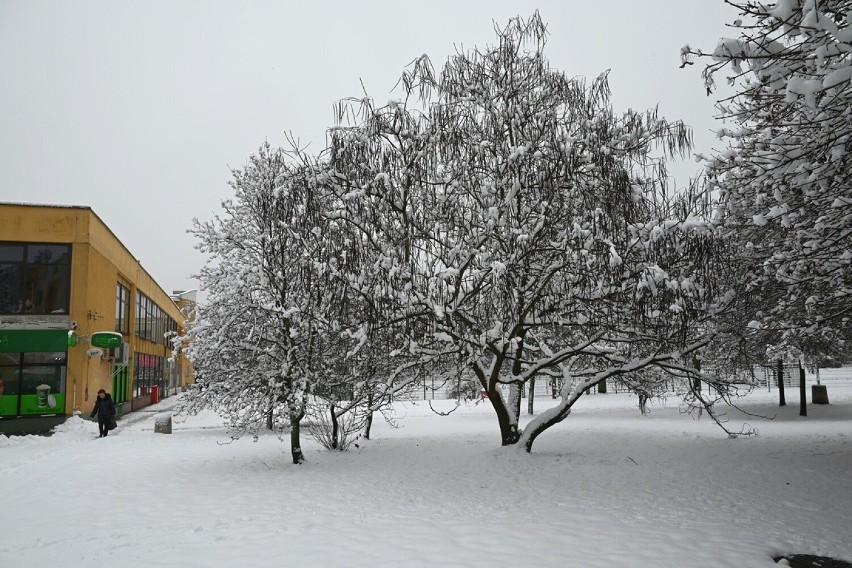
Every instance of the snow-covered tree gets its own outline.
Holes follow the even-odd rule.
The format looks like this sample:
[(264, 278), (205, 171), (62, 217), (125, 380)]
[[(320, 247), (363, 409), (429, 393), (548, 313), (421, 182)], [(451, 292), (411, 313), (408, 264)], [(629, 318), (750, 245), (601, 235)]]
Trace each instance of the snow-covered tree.
[(723, 74), (736, 93), (717, 104), (725, 124), (717, 133), (728, 144), (726, 149), (708, 158), (707, 175), (720, 200), (720, 214), (726, 236), (737, 256), (744, 285), (737, 316), (750, 326), (742, 333), (743, 345), (762, 354), (769, 348), (817, 357), (827, 354), (849, 358), (852, 347), (852, 103), (852, 0), (783, 0), (772, 3), (726, 1), (739, 12), (732, 26), (739, 36), (722, 39), (711, 54), (687, 46), (682, 49), (684, 65), (707, 58), (703, 74), (708, 94), (715, 88), (715, 78)]
[(247, 431), (256, 434), (263, 423), (280, 433), (289, 430), (294, 464), (301, 462), (300, 425), (306, 412), (316, 419), (311, 432), (330, 448), (341, 449), (362, 433), (368, 436), (374, 410), (384, 412), (393, 390), (386, 387), (382, 364), (375, 361), (374, 351), (380, 344), (381, 333), (372, 333), (368, 305), (347, 282), (347, 276), (366, 264), (353, 240), (361, 237), (326, 214), (331, 207), (322, 181), (328, 174), (324, 164), (294, 147), (289, 151), (271, 148), (267, 142), (251, 157), (245, 169), (233, 171), (234, 197), (223, 204), (224, 214), (206, 222), (196, 222), (194, 230), (202, 251), (211, 256), (199, 276), (208, 298), (198, 306), (198, 318), (190, 328), (190, 355), (196, 368), (197, 382), (181, 409), (187, 413), (212, 406), (228, 420), (235, 438)]
[[(339, 196), (330, 215), (360, 232), (356, 245), (368, 249), (373, 262), (348, 278), (353, 287), (366, 300), (378, 321), (398, 329), (399, 347), (392, 353), (422, 365), (450, 360), (463, 362), (480, 382), (496, 412), (503, 445), (519, 444), (528, 451), (539, 434), (565, 418), (585, 390), (601, 381), (654, 366), (680, 376), (696, 374), (690, 356), (708, 342), (705, 323), (714, 310), (717, 291), (706, 260), (712, 252), (712, 228), (705, 218), (684, 207), (678, 216), (666, 195), (665, 157), (690, 149), (690, 132), (679, 122), (667, 122), (654, 111), (616, 113), (611, 107), (606, 75), (588, 85), (551, 68), (543, 54), (547, 30), (537, 14), (527, 20), (516, 18), (497, 32), (497, 45), (452, 56), (436, 78), (426, 57), (418, 59), (402, 78), (403, 98), (377, 107), (369, 97), (341, 104), (341, 125), (331, 131), (330, 171), (323, 179)], [(538, 375), (565, 378), (558, 406), (534, 418), (523, 433), (518, 428), (521, 388)]]
[(329, 375), (323, 354), (338, 341), (334, 321), (328, 320), (341, 289), (327, 269), (332, 258), (340, 254), (340, 246), (334, 242), (334, 230), (322, 221), (322, 196), (313, 190), (316, 173), (313, 163), (294, 163), (292, 156), (265, 143), (242, 170), (233, 171), (234, 197), (223, 203), (224, 214), (206, 222), (197, 222), (193, 231), (199, 240), (199, 249), (211, 257), (199, 275), (207, 297), (198, 307), (198, 317), (190, 329), (191, 339), (189, 355), (196, 369), (197, 382), (187, 401), (186, 411), (210, 405), (226, 417), (236, 437), (247, 431), (256, 433), (265, 421), (279, 432), (289, 429), (293, 462), (301, 462), (300, 426), (311, 388), (324, 383)]

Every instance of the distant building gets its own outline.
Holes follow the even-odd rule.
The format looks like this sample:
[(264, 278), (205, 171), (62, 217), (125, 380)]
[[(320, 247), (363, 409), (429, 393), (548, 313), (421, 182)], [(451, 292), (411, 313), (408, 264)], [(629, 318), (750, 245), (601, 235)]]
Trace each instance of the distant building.
[(182, 290), (174, 290), (170, 296), (173, 302), (178, 306), (186, 321), (190, 322), (195, 319), (195, 313), (197, 302), (197, 290), (190, 290), (186, 291)]
[[(120, 414), (137, 410), (176, 393), (194, 378), (191, 366), (181, 353), (175, 359), (169, 335), (180, 334), (186, 318), (178, 304), (154, 280), (90, 207), (0, 203), (0, 432), (46, 430), (75, 413), (90, 413), (99, 388), (111, 393)], [(190, 299), (185, 297), (183, 307), (189, 306)]]

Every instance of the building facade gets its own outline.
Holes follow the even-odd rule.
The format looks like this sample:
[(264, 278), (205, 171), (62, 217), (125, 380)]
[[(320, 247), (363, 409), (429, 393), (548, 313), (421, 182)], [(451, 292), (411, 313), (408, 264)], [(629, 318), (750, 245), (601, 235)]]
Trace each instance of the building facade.
[(136, 411), (176, 392), (193, 380), (192, 368), (182, 354), (174, 357), (172, 336), (181, 334), (186, 317), (175, 301), (153, 279), (130, 252), (90, 208), (0, 203), (0, 432), (46, 430), (73, 414), (90, 412), (101, 387), (111, 393), (120, 414)]

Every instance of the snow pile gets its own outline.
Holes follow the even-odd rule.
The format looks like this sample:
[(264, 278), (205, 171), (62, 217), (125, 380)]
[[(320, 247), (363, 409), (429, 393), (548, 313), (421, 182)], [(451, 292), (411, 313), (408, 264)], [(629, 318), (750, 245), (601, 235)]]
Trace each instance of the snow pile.
[[(63, 443), (72, 442), (76, 439), (88, 439), (92, 428), (92, 422), (85, 420), (78, 415), (71, 417), (61, 424), (53, 428), (52, 435), (63, 441)], [(0, 448), (9, 447), (26, 446), (49, 445), (56, 442), (44, 436), (40, 435), (32, 435), (8, 436), (0, 435)]]
[(92, 425), (97, 423), (90, 420), (85, 419), (80, 415), (75, 415), (53, 429), (53, 435), (62, 438), (88, 438), (92, 430)]
[(155, 432), (160, 433), (172, 434), (172, 412), (159, 412), (154, 417), (154, 428)]

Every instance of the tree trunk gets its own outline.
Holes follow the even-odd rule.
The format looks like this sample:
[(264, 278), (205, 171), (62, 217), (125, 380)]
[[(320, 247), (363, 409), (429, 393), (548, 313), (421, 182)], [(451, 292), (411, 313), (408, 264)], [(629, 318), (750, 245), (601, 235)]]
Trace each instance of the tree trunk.
[(300, 445), (300, 422), (304, 415), (304, 411), (296, 412), (290, 412), (290, 422), (291, 430), (290, 434), (291, 446), (291, 455), (294, 464), (300, 464), (305, 460)]
[(598, 393), (602, 394), (606, 394), (607, 392), (607, 384), (606, 380), (604, 380), (600, 382), (599, 381), (597, 389)]
[(786, 406), (785, 394), (785, 390), (783, 378), (783, 361), (779, 358), (777, 365), (777, 377), (779, 392), (779, 406)]
[(508, 399), (508, 408), (510, 420), (516, 432), (519, 418), (521, 412), (522, 394), (523, 384), (512, 383), (508, 385), (509, 392)]
[(370, 440), (370, 435), (373, 418), (373, 410), (368, 410), (366, 418), (366, 422), (363, 436), (365, 440)]
[[(701, 380), (697, 375), (693, 380), (693, 389), (696, 395), (696, 396), (700, 395), (701, 389)], [(701, 360), (696, 357), (693, 360), (694, 367), (699, 374), (701, 370)]]
[[(515, 444), (520, 433), (518, 427), (518, 423), (521, 412), (521, 404), (523, 393), (524, 383), (518, 382), (509, 383), (509, 401), (510, 435), (509, 439), (511, 444)], [(524, 344), (525, 332), (523, 332), (518, 341), (512, 366), (512, 374), (514, 379), (522, 374), (522, 367), (521, 363), (524, 350)]]
[(800, 401), (800, 416), (807, 416), (806, 386), (805, 372), (800, 363), (799, 370), (799, 379)]
[(338, 449), (339, 443), (339, 426), (338, 419), (335, 412), (335, 405), (332, 402), (329, 409), (331, 417), (332, 426), (331, 441), (331, 449)]
[(366, 422), (363, 435), (366, 440), (370, 440), (370, 435), (373, 418), (373, 412), (372, 408), (373, 402), (373, 397), (372, 392), (368, 395), (367, 402), (367, 407)]
[(501, 437), (501, 445), (505, 446), (515, 444), (518, 440), (519, 435), (517, 425), (517, 420), (512, 421), (509, 409), (506, 405), (504, 400), (495, 381), (491, 388), (487, 389), (489, 402), (491, 403), (497, 416)]
[(492, 377), (486, 378), (484, 371), (477, 363), (472, 363), (471, 368), (483, 388), (487, 392), (489, 402), (491, 403), (497, 417), (501, 435), (501, 445), (506, 446), (516, 444), (520, 435), (517, 425), (517, 414), (514, 421), (511, 418), (509, 410), (500, 392), (496, 378), (499, 371), (499, 364), (495, 364), (495, 369)]
[(529, 381), (528, 406), (528, 414), (533, 415), (534, 413), (534, 406), (535, 384), (535, 377)]
[[(520, 435), (517, 424), (517, 419), (512, 420), (510, 409), (505, 403), (501, 394), (495, 383), (493, 388), (488, 391), (488, 397), (494, 409), (497, 416), (501, 434), (501, 445), (506, 446), (516, 444)], [(520, 403), (518, 398), (518, 405)]]

